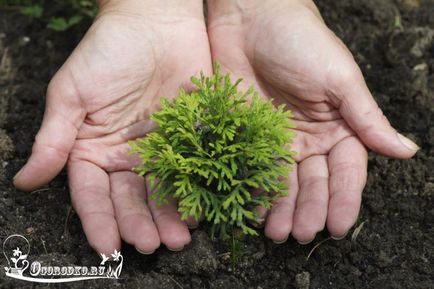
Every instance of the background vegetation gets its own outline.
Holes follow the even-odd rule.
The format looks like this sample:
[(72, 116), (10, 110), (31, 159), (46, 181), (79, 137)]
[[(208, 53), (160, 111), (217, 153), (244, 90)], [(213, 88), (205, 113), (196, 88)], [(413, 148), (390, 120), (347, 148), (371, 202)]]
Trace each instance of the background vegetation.
[(0, 0), (0, 7), (19, 11), (23, 14), (28, 16), (37, 21), (45, 23), (48, 28), (55, 31), (65, 31), (78, 24), (83, 20), (87, 18), (90, 19), (96, 15), (97, 9), (95, 1), (91, 0)]

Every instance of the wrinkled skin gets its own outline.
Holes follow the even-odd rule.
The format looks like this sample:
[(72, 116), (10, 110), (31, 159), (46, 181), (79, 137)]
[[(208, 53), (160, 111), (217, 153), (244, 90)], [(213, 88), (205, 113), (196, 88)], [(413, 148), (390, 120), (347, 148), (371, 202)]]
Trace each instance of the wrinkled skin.
[(22, 190), (31, 191), (49, 182), (67, 164), (72, 203), (80, 218), (89, 243), (99, 252), (111, 253), (115, 247), (119, 250), (121, 238), (143, 253), (151, 253), (162, 243), (172, 250), (182, 249), (191, 239), (186, 223), (179, 220), (175, 201), (158, 209), (152, 201), (147, 207), (144, 180), (130, 170), (138, 161), (135, 157), (128, 155), (129, 147), (126, 141), (144, 136), (152, 127), (148, 115), (159, 106), (161, 96), (173, 97), (177, 95), (180, 86), (191, 90), (190, 77), (203, 71), (211, 74), (211, 58), (201, 2), (195, 1), (184, 2), (183, 8), (170, 7), (174, 2), (155, 1), (144, 8), (134, 6), (143, 0), (103, 5), (98, 17), (76, 49), (53, 78), (48, 88), (46, 110), (41, 128), (36, 138), (30, 159), (23, 169), (15, 178), (15, 185)]
[(209, 11), (208, 30), (213, 60), (221, 63), (223, 70), (231, 73), (236, 78), (244, 78), (246, 86), (253, 85), (266, 99), (273, 98), (276, 104), (285, 104), (294, 112), (297, 136), (292, 148), (298, 152), (296, 158), (297, 164), (288, 179), (290, 190), (289, 195), (278, 200), (270, 212), (262, 211), (265, 220), (265, 234), (277, 243), (286, 241), (290, 233), (302, 244), (308, 243), (326, 226), (332, 237), (336, 239), (343, 238), (356, 220), (360, 207), (362, 191), (366, 183), (367, 171), (367, 152), (364, 145), (384, 155), (399, 158), (409, 158), (416, 152), (417, 146), (399, 136), (383, 115), (369, 92), (362, 75), (351, 54), (342, 42), (326, 26), (313, 2), (309, 1), (208, 1)]
[(99, 253), (109, 253), (119, 248), (121, 239), (133, 245), (139, 252), (150, 254), (162, 243), (172, 250), (180, 250), (192, 240), (187, 227), (196, 225), (193, 220), (180, 221), (175, 200), (159, 208), (146, 198), (146, 183), (130, 170), (139, 160), (130, 154), (127, 141), (143, 136), (153, 128), (148, 116), (158, 108), (160, 96), (175, 97), (180, 86), (192, 90), (189, 79), (200, 72), (211, 73), (211, 59), (219, 61), (225, 70), (245, 79), (244, 85), (254, 85), (265, 98), (275, 98), (276, 103), (286, 103), (295, 113), (298, 135), (293, 148), (297, 152), (297, 166), (288, 179), (291, 188), (289, 196), (278, 200), (270, 212), (264, 212), (266, 235), (277, 243), (285, 241), (290, 233), (302, 243), (310, 241), (326, 224), (333, 237), (341, 238), (353, 224), (358, 214), (362, 190), (365, 184), (367, 159), (365, 145), (380, 153), (397, 158), (410, 158), (418, 148), (412, 143), (396, 134), (376, 105), (351, 54), (324, 24), (315, 7), (310, 1), (216, 1), (209, 1), (209, 26), (207, 35), (201, 0), (102, 0), (99, 15), (79, 45), (53, 78), (48, 89), (44, 119), (33, 146), (31, 158), (14, 179), (15, 187), (25, 191), (31, 191), (48, 183), (67, 164), (71, 198), (90, 244)]

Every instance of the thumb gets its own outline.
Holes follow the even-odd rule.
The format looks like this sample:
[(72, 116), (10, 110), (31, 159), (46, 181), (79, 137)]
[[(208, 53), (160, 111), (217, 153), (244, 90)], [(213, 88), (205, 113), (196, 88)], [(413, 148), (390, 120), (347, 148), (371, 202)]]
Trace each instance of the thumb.
[(406, 159), (411, 157), (416, 153), (419, 148), (413, 141), (399, 133), (393, 128), (378, 106), (371, 94), (358, 67), (354, 70), (357, 71), (342, 84), (340, 90), (340, 100), (339, 109), (340, 113), (350, 126), (358, 135), (364, 144), (376, 152), (387, 156), (402, 159)]
[(13, 181), (16, 188), (25, 191), (32, 191), (46, 184), (54, 178), (62, 169), (74, 144), (78, 130), (84, 118), (85, 113), (77, 93), (76, 93), (70, 80), (60, 77), (56, 75), (50, 83), (48, 87), (45, 111), (41, 127), (36, 136), (31, 155), (27, 162), (15, 176)]

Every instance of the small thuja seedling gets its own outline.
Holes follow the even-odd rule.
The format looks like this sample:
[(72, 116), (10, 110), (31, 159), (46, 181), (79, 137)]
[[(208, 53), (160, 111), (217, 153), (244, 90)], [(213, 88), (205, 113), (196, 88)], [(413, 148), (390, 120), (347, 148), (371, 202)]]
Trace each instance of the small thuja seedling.
[(132, 152), (140, 155), (142, 163), (134, 169), (140, 176), (148, 175), (151, 183), (152, 197), (160, 206), (170, 195), (178, 200), (178, 209), (183, 220), (192, 215), (196, 220), (202, 216), (212, 224), (213, 232), (218, 231), (221, 237), (227, 237), (233, 229), (241, 229), (244, 234), (257, 235), (256, 231), (252, 226), (258, 219), (256, 209), (259, 205), (270, 209), (273, 200), (288, 193), (282, 178), (287, 176), (294, 161), (290, 145), (294, 137), (293, 126), (290, 120), (292, 114), (282, 106), (275, 108), (271, 101), (265, 101), (251, 88), (245, 93), (238, 91), (237, 87), (241, 80), (232, 83), (229, 75), (222, 76), (217, 65), (216, 72), (210, 77), (205, 77), (202, 73), (200, 78), (191, 77), (197, 89), (189, 94), (181, 89), (177, 98), (172, 103), (165, 99), (161, 101), (162, 110), (152, 114), (151, 119), (160, 126), (145, 137), (131, 142)]

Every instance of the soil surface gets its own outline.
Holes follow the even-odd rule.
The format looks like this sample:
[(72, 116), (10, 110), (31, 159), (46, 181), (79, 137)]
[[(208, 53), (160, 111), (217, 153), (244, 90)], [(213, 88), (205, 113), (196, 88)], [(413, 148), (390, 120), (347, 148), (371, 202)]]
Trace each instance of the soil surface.
[[(398, 130), (414, 139), (422, 147), (414, 159), (406, 161), (392, 160), (370, 153), (368, 182), (364, 192), (362, 208), (358, 222), (345, 239), (340, 241), (329, 240), (325, 230), (311, 244), (303, 246), (291, 239), (283, 245), (276, 245), (262, 236), (246, 240), (240, 251), (244, 253), (234, 268), (229, 257), (230, 247), (217, 241), (212, 241), (204, 228), (195, 229), (192, 243), (183, 252), (173, 253), (162, 247), (152, 256), (139, 255), (131, 246), (123, 244), (124, 265), (120, 280), (101, 280), (51, 285), (28, 283), (11, 279), (0, 273), (0, 288), (48, 287), (63, 288), (104, 288), (111, 286), (118, 288), (321, 288), (434, 288), (434, 67), (434, 0), (325, 0), (317, 2), (328, 25), (349, 46), (361, 68), (376, 99), (391, 122)], [(0, 9), (0, 242), (12, 234), (24, 234), (31, 243), (31, 256), (47, 264), (63, 266), (75, 264), (91, 266), (99, 264), (100, 259), (87, 244), (79, 219), (71, 208), (65, 173), (61, 174), (44, 189), (29, 194), (17, 191), (11, 184), (11, 179), (30, 154), (32, 143), (42, 117), (47, 83), (81, 38), (88, 23), (62, 34), (45, 29), (45, 25), (7, 9)], [(321, 244), (308, 256), (314, 246), (324, 240)], [(2, 258), (0, 264), (6, 266), (6, 260)]]

